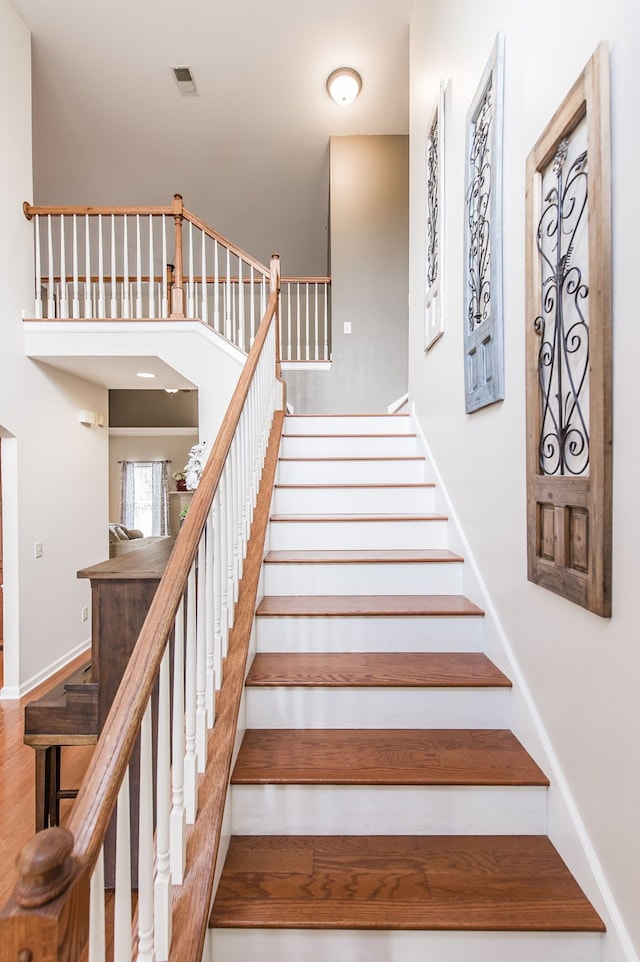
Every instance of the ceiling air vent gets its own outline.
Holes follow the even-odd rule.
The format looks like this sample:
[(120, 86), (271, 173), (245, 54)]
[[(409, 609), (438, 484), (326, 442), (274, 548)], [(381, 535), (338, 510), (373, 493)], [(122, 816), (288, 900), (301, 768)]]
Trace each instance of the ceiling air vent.
[(197, 96), (198, 93), (194, 79), (189, 66), (175, 66), (171, 68), (181, 96)]

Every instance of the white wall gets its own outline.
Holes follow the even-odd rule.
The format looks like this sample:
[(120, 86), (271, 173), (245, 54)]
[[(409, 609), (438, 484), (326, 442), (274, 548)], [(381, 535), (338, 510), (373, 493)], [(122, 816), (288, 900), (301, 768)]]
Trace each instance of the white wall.
[[(520, 667), (587, 834), (593, 866), (602, 868), (601, 889), (609, 887), (616, 905), (608, 905), (610, 926), (619, 911), (637, 952), (640, 948), (639, 878), (640, 850), (640, 769), (638, 765), (640, 648), (637, 608), (637, 547), (640, 542), (640, 522), (637, 507), (637, 414), (633, 408), (640, 351), (635, 255), (638, 220), (637, 159), (640, 155), (637, 98), (640, 87), (640, 13), (628, 0), (541, 1), (534, 8), (505, 0), (416, 0), (412, 19), (411, 122), (411, 233), (409, 370), (410, 396), (502, 626)], [(613, 617), (606, 621), (526, 581), (525, 453), (525, 299), (524, 238), (526, 156), (601, 39), (610, 40), (612, 69), (614, 326), (614, 442)], [(465, 116), (499, 28), (505, 33), (504, 277), (506, 400), (468, 417), (464, 413), (462, 318), (464, 167)], [(426, 356), (423, 351), (422, 308), (424, 288), (424, 151), (427, 125), (441, 79), (451, 78), (446, 134), (445, 260), (446, 334)], [(634, 957), (628, 944), (625, 959)], [(617, 931), (624, 943), (623, 925)]]
[[(21, 312), (33, 299), (32, 228), (22, 214), (22, 202), (32, 199), (30, 35), (8, 0), (0, 0), (0, 87), (3, 91), (0, 162), (0, 180), (5, 200), (0, 238), (0, 432), (3, 440), (4, 609), (5, 683), (2, 694), (13, 698), (88, 644), (90, 627), (81, 621), (81, 607), (89, 604), (89, 584), (76, 580), (76, 571), (93, 560), (105, 538), (107, 499), (107, 431), (81, 426), (76, 415), (81, 408), (107, 411), (106, 391), (25, 358)], [(43, 542), (43, 558), (34, 559), (34, 542)]]
[[(408, 173), (408, 138), (404, 135), (332, 137), (330, 151), (330, 199), (333, 355), (331, 371), (285, 371), (289, 400), (297, 412), (360, 413), (381, 411), (407, 391)], [(351, 322), (352, 334), (344, 334), (344, 321)]]

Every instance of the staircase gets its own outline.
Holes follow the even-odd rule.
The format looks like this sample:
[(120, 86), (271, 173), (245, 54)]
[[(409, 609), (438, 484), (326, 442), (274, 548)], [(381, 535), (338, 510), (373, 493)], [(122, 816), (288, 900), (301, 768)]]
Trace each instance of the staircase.
[(264, 570), (264, 597), (257, 610), (257, 652), (245, 684), (246, 729), (233, 772), (230, 804), (232, 837), (212, 910), (208, 948), (210, 962), (424, 962), (596, 962), (602, 955), (602, 923), (547, 837), (547, 778), (509, 729), (511, 681), (483, 654), (483, 611), (463, 595), (463, 559), (447, 549), (447, 518), (434, 512), (434, 486), (428, 482), (408, 415), (286, 418)]

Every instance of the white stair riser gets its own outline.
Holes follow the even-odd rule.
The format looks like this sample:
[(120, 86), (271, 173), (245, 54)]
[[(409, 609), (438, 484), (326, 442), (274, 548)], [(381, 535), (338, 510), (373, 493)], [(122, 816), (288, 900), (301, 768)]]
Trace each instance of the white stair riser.
[(347, 595), (356, 594), (386, 595), (395, 594), (453, 594), (462, 592), (463, 565), (457, 562), (397, 563), (286, 564), (269, 562), (264, 565), (264, 593), (268, 595), (319, 594)]
[(482, 616), (437, 616), (433, 617), (403, 616), (377, 617), (373, 616), (327, 617), (257, 616), (257, 650), (264, 652), (298, 652), (427, 651), (482, 651), (483, 621)]
[(434, 511), (435, 491), (433, 487), (392, 486), (388, 487), (337, 487), (328, 486), (315, 489), (311, 487), (276, 487), (272, 509), (274, 514), (341, 514), (369, 513), (376, 514), (409, 513), (430, 513)]
[(270, 524), (269, 541), (271, 550), (329, 550), (339, 548), (345, 550), (432, 548), (447, 548), (447, 522), (443, 520), (394, 520), (352, 520), (330, 521), (272, 520)]
[(286, 458), (299, 457), (316, 457), (395, 457), (412, 456), (417, 454), (416, 437), (411, 435), (383, 436), (347, 436), (283, 436), (280, 451), (281, 456)]
[(449, 962), (571, 962), (602, 962), (602, 936), (595, 934), (572, 933), (464, 932), (373, 931), (240, 929), (210, 929), (204, 956), (205, 962), (333, 962)]
[(428, 469), (423, 458), (402, 460), (368, 459), (352, 459), (348, 457), (342, 459), (290, 460), (279, 461), (277, 473), (278, 484), (294, 484), (387, 483), (423, 483)]
[(360, 434), (405, 434), (414, 431), (410, 415), (378, 415), (368, 416), (348, 415), (346, 416), (295, 416), (286, 418), (284, 424), (284, 436), (304, 434), (305, 435)]
[(359, 729), (384, 728), (404, 729), (437, 728), (507, 728), (510, 715), (510, 689), (420, 688), (327, 688), (289, 687), (267, 688), (249, 687), (246, 691), (246, 724), (249, 729), (295, 728), (314, 729), (348, 728)]
[(464, 786), (383, 786), (271, 785), (233, 785), (231, 793), (233, 834), (344, 835), (475, 834), (544, 834), (547, 830), (547, 806), (546, 789), (540, 787)]

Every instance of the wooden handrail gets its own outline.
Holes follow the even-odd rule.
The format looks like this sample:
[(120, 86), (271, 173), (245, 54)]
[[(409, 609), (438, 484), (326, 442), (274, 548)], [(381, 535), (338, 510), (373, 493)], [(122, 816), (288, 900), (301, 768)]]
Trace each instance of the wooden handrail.
[[(217, 282), (221, 284), (230, 283), (235, 284), (242, 283), (246, 285), (261, 285), (266, 278), (261, 274), (257, 276), (244, 276), (240, 278), (236, 275), (228, 276), (218, 275)], [(302, 276), (300, 277), (281, 277), (281, 285), (288, 283), (313, 284), (331, 283), (331, 276)], [(102, 279), (104, 283), (122, 283), (130, 279), (121, 274), (113, 277), (106, 273)], [(78, 274), (77, 281), (83, 283), (87, 282), (96, 284), (100, 282), (101, 278), (97, 275), (90, 275), (87, 279), (86, 275)], [(161, 283), (164, 275), (156, 275), (152, 277), (142, 274), (140, 280), (144, 283)], [(216, 282), (216, 276), (207, 274), (204, 280), (208, 285)], [(202, 275), (194, 274), (193, 280), (198, 283), (203, 283)], [(62, 275), (53, 275), (53, 281), (58, 283), (63, 281)], [(73, 279), (68, 275), (63, 279), (70, 284)]]
[(27, 220), (31, 220), (35, 215), (50, 216), (60, 215), (65, 216), (76, 215), (85, 216), (101, 215), (105, 216), (118, 215), (172, 215), (174, 211), (172, 206), (102, 206), (34, 206), (25, 201), (23, 205), (23, 211)]
[[(197, 550), (199, 538), (209, 512), (270, 324), (277, 309), (277, 298), (272, 295), (251, 351), (244, 366), (212, 451), (206, 463), (200, 483), (192, 500), (169, 561), (151, 605), (121, 684), (109, 712), (99, 739), (90, 768), (73, 807), (67, 826), (74, 837), (74, 858), (92, 867), (95, 863), (140, 724), (158, 672), (165, 645), (173, 624)], [(129, 730), (123, 740), (121, 733), (123, 722)]]
[[(67, 823), (73, 842), (71, 851), (66, 839), (51, 838), (52, 828), (31, 839), (29, 851), (21, 861), (26, 867), (11, 900), (2, 910), (2, 921), (11, 921), (11, 947), (3, 941), (0, 947), (0, 959), (18, 958), (9, 953), (31, 943), (43, 948), (42, 961), (77, 958), (87, 936), (89, 878), (99, 855), (116, 802), (118, 793), (158, 674), (163, 656), (222, 474), (272, 323), (277, 324), (279, 278), (279, 258), (275, 254), (270, 269), (271, 287), (268, 305), (185, 519), (104, 725), (93, 756)], [(45, 865), (47, 874), (55, 880), (50, 887), (51, 895), (38, 895), (38, 909), (29, 909), (29, 893), (24, 891), (25, 875), (34, 873), (39, 865)], [(62, 870), (58, 870), (52, 852), (61, 852)], [(275, 338), (276, 368), (280, 364)]]
[(208, 225), (203, 221), (185, 208), (183, 211), (184, 218), (213, 239), (218, 241), (233, 254), (240, 259), (257, 270), (265, 277), (269, 276), (269, 268), (253, 257), (244, 250), (231, 242), (229, 239)]

